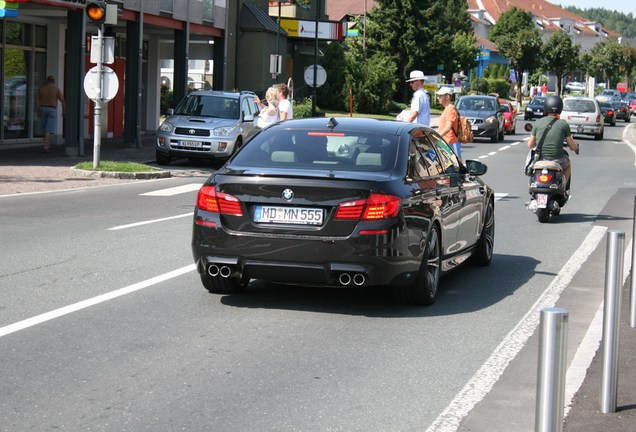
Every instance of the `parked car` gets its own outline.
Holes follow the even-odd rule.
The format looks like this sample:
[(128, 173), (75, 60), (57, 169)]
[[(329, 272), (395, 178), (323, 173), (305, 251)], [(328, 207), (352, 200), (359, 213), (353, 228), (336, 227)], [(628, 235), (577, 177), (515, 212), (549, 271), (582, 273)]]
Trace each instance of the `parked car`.
[(599, 102), (599, 105), (602, 113), (604, 117), (604, 123), (608, 123), (612, 126), (616, 126), (616, 112), (613, 105), (608, 102)]
[(496, 97), (492, 96), (468, 95), (460, 98), (456, 104), (456, 108), (462, 116), (466, 117), (471, 124), (473, 132), (474, 138), (490, 138), (491, 142), (495, 143), (504, 139), (505, 130), (503, 110), (500, 106)]
[(566, 92), (571, 93), (580, 93), (578, 94), (585, 92), (586, 87), (585, 84), (578, 82), (570, 82), (565, 85), (565, 88)]
[(460, 162), (452, 150), (433, 129), (412, 123), (343, 117), (298, 119), (277, 123), (261, 131), (205, 182), (198, 193), (194, 214), (192, 245), (193, 254), (203, 286), (212, 293), (237, 293), (246, 289), (251, 278), (283, 283), (336, 287), (390, 287), (399, 301), (419, 305), (432, 304), (437, 296), (440, 276), (468, 258), (476, 265), (488, 265), (492, 257), (494, 241), (494, 191), (478, 177), (486, 173), (486, 165), (478, 161)]
[(500, 106), (503, 108), (504, 112), (503, 111), (504, 117), (504, 125), (505, 133), (510, 134), (516, 134), (516, 121), (517, 111), (509, 101), (505, 99), (499, 99)]
[(621, 100), (622, 101), (616, 101), (612, 102), (612, 106), (613, 106), (616, 112), (616, 118), (623, 120), (626, 122), (630, 122), (631, 118), (631, 112), (629, 106), (629, 104)]
[(604, 132), (604, 117), (600, 108), (599, 103), (596, 99), (587, 97), (568, 97), (563, 100), (564, 106), (560, 118), (565, 119), (570, 127), (572, 134), (593, 135), (596, 140), (603, 140)]
[(532, 98), (526, 107), (524, 114), (524, 120), (532, 120), (535, 118), (540, 118), (545, 115), (544, 110), (544, 104), (547, 97), (537, 97)]
[(610, 89), (606, 89), (596, 96), (596, 99), (600, 102), (610, 102), (610, 103), (614, 101), (621, 100), (621, 95), (619, 91), (618, 90)]
[(156, 150), (157, 163), (164, 165), (170, 164), (172, 159), (176, 157), (195, 159), (227, 160), (238, 148), (260, 130), (254, 121), (260, 111), (254, 101), (255, 93), (246, 91), (236, 92), (228, 92), (205, 90), (195, 90), (186, 96), (177, 106), (160, 126), (157, 133)]

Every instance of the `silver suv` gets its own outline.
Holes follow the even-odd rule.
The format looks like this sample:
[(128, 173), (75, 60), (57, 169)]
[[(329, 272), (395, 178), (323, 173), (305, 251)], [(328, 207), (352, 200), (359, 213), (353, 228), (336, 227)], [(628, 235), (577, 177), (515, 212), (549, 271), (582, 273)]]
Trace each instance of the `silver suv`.
[(254, 120), (259, 114), (258, 106), (253, 101), (255, 94), (247, 91), (235, 92), (227, 92), (206, 90), (192, 91), (180, 102), (176, 108), (160, 126), (157, 133), (156, 152), (157, 163), (161, 165), (168, 165), (174, 157), (194, 159), (207, 159), (226, 160), (245, 142), (260, 130), (256, 125)]

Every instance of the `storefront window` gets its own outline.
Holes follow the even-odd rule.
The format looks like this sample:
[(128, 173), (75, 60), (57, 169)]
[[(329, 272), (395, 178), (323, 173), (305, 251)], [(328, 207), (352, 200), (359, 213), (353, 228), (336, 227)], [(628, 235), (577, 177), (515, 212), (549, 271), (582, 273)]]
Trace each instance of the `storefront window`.
[(173, 0), (160, 0), (160, 10), (166, 12), (173, 12)]
[(205, 21), (214, 22), (214, 0), (203, 0), (203, 20)]
[(30, 45), (30, 25), (28, 24), (13, 22), (6, 22), (6, 33), (5, 40), (6, 44), (11, 45), (27, 46)]
[(46, 48), (47, 36), (47, 32), (46, 27), (42, 26), (35, 26), (35, 47), (38, 48)]
[(5, 55), (4, 104), (4, 134), (5, 138), (23, 138), (28, 136), (27, 123), (27, 58), (28, 52), (21, 49), (13, 48), (6, 48)]

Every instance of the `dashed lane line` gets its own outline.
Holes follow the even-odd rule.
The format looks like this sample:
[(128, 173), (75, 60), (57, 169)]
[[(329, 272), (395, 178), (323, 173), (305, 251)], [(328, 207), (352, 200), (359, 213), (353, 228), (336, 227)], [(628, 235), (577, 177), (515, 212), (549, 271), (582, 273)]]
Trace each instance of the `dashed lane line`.
[(87, 308), (152, 286), (157, 284), (196, 270), (196, 265), (192, 264), (163, 274), (132, 285), (91, 298), (66, 306), (17, 322), (0, 328), (0, 337), (8, 335), (43, 323)]

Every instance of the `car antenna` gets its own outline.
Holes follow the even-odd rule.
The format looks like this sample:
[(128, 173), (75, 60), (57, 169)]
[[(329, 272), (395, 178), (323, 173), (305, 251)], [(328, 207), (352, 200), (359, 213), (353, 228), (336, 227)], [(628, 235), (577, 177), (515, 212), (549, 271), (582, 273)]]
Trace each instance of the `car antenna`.
[(333, 130), (338, 124), (334, 117), (331, 117), (328, 123), (327, 127)]

